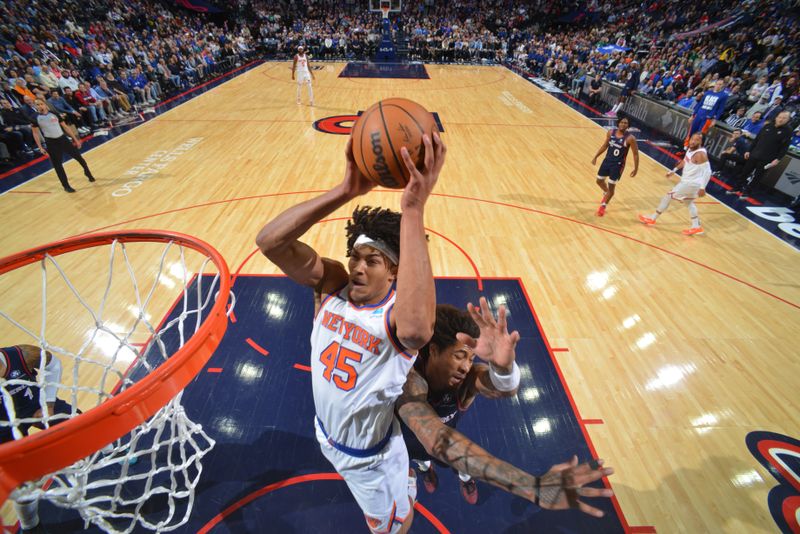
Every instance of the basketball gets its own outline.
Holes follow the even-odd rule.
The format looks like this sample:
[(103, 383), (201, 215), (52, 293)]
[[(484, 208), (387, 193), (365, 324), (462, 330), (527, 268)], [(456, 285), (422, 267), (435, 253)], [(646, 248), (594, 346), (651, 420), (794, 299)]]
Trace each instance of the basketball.
[(352, 131), (354, 159), (360, 171), (372, 181), (387, 188), (403, 189), (411, 177), (399, 151), (404, 145), (408, 150), (411, 158), (420, 171), (424, 168), (425, 149), (422, 138), (424, 134), (433, 135), (436, 125), (432, 114), (419, 104), (410, 100), (401, 98), (390, 98), (378, 102), (367, 109), (356, 122)]

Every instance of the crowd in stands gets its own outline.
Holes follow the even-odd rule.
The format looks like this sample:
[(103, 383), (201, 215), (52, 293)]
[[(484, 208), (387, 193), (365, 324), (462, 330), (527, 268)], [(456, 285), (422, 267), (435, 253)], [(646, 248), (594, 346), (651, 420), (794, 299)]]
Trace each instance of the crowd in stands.
[[(722, 79), (728, 96), (722, 121), (752, 137), (781, 110), (789, 110), (797, 118), (800, 21), (797, 4), (788, 0), (748, 0), (744, 2), (669, 0), (612, 1), (608, 0), (452, 0), (405, 0), (400, 14), (391, 13), (393, 39), (411, 60), (454, 62), (507, 62), (553, 82), (597, 104), (600, 79), (622, 83), (637, 77), (637, 93), (693, 110), (717, 80)], [(30, 111), (30, 98), (45, 98), (52, 109), (66, 115), (81, 132), (106, 125), (119, 117), (196, 84), (256, 51), (266, 58), (290, 58), (299, 44), (307, 46), (313, 59), (370, 59), (381, 40), (381, 15), (368, 11), (366, 0), (247, 0), (239, 3), (239, 21), (214, 24), (206, 17), (153, 0), (41, 0), (33, 3), (7, 0), (0, 7), (0, 97), (3, 107), (2, 141), (17, 154), (32, 144), (14, 129)]]
[(35, 2), (5, 0), (0, 6), (0, 141), (4, 150), (0, 157), (13, 162), (36, 154), (30, 126), (36, 115), (34, 100), (41, 99), (81, 134), (108, 126), (233, 66), (254, 50), (254, 42), (247, 26), (236, 28), (212, 24), (196, 13), (173, 10), (154, 0), (39, 0)]

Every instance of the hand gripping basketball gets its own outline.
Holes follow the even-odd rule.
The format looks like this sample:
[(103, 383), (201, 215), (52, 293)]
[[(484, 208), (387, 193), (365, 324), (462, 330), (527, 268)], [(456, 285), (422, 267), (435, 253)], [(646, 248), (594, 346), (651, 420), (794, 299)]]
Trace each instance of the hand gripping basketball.
[(405, 165), (410, 175), (409, 183), (405, 186), (401, 201), (401, 209), (405, 210), (423, 207), (437, 182), (446, 157), (447, 148), (437, 132), (433, 132), (433, 141), (427, 133), (422, 137), (425, 151), (424, 158), (424, 167), (422, 171), (418, 170), (411, 158), (408, 149), (404, 146), (400, 151)]
[(345, 152), (346, 158), (346, 165), (345, 176), (342, 185), (348, 198), (354, 198), (365, 194), (374, 188), (377, 184), (371, 181), (361, 172), (354, 159), (353, 150), (353, 138), (349, 137)]

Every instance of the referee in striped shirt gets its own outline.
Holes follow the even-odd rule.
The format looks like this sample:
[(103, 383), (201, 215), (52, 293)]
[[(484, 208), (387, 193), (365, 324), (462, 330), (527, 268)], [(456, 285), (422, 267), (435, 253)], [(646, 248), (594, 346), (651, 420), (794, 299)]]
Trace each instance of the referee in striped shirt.
[[(50, 157), (52, 164), (65, 191), (69, 193), (77, 192), (70, 185), (63, 167), (62, 158), (65, 153), (74, 158), (83, 167), (84, 173), (90, 182), (96, 181), (80, 152), (81, 142), (72, 132), (59, 117), (50, 111), (45, 101), (38, 99), (34, 102), (38, 113), (32, 126), (35, 142), (43, 154)], [(42, 146), (39, 134), (40, 130), (45, 139), (46, 149)], [(68, 139), (67, 134), (72, 138), (72, 142)]]

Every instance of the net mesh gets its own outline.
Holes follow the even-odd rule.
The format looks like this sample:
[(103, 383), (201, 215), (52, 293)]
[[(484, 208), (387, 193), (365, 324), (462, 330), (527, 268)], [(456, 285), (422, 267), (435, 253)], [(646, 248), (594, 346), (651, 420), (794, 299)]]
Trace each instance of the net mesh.
[[(0, 346), (16, 346), (6, 350), (6, 376), (0, 379), (0, 435), (3, 441), (21, 438), (97, 407), (151, 373), (180, 348), (197, 331), (217, 297), (220, 273), (203, 274), (214, 264), (210, 257), (177, 243), (124, 243), (115, 240), (109, 247), (72, 252), (58, 257), (46, 255), (38, 262), (3, 276), (6, 287), (28, 287), (34, 276), (40, 278), (40, 309), (1, 310)], [(86, 524), (92, 523), (108, 532), (131, 532), (138, 527), (161, 532), (173, 530), (187, 522), (202, 469), (201, 460), (216, 442), (186, 415), (179, 393), (153, 416), (126, 435), (76, 463), (40, 479), (24, 483), (13, 492), (10, 499), (22, 505), (41, 500), (78, 511)], [(102, 250), (108, 250), (106, 280), (86, 276), (98, 262)], [(63, 369), (59, 376), (50, 371), (56, 358)], [(153, 317), (165, 319), (154, 325)], [(54, 390), (58, 400), (51, 401)]]

